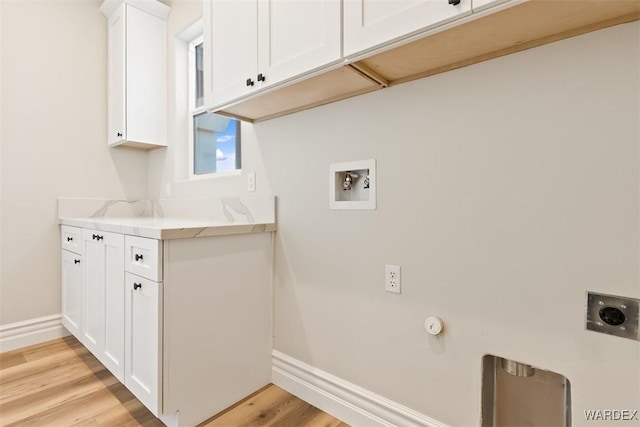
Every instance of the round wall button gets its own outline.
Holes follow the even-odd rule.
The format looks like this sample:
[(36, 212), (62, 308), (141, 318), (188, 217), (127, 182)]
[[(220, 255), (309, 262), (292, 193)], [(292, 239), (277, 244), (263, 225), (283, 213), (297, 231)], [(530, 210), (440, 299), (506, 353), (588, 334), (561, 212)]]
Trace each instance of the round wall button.
[(435, 317), (430, 317), (425, 320), (425, 325), (424, 323), (425, 328), (429, 334), (434, 335), (438, 335), (443, 329), (443, 323), (439, 318)]

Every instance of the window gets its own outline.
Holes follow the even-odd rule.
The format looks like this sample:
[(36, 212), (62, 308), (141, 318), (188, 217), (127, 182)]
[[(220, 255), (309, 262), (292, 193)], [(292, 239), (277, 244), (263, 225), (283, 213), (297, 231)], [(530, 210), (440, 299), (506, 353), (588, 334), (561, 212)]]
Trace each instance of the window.
[(189, 45), (190, 64), (189, 68), (190, 116), (191, 123), (190, 128), (190, 148), (189, 152), (190, 164), (190, 177), (196, 177), (239, 170), (241, 166), (240, 133), (240, 121), (208, 112), (203, 108), (204, 100), (203, 44), (201, 36), (192, 41)]

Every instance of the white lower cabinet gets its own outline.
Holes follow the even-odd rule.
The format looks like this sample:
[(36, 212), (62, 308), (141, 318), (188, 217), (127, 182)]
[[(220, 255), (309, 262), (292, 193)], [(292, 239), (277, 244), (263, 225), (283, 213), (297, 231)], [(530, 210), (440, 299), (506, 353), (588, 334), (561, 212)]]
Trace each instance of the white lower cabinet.
[(87, 229), (83, 229), (82, 234), (84, 257), (84, 274), (85, 278), (82, 335), (80, 340), (121, 382), (124, 377), (124, 235)]
[(61, 282), (61, 290), (62, 298), (61, 311), (62, 315), (61, 319), (63, 326), (67, 328), (74, 336), (81, 337), (82, 313), (82, 281), (83, 272), (82, 255), (62, 249)]
[[(272, 237), (270, 233), (255, 233), (186, 239), (160, 240), (100, 231), (85, 228), (62, 226), (62, 322), (150, 411), (170, 427), (193, 427), (269, 383), (271, 375), (272, 299), (271, 287)], [(82, 235), (82, 245), (75, 244)]]
[(127, 272), (125, 282), (125, 373), (124, 384), (154, 415), (159, 416), (160, 402), (159, 381), (161, 377), (161, 322), (161, 290), (162, 284)]

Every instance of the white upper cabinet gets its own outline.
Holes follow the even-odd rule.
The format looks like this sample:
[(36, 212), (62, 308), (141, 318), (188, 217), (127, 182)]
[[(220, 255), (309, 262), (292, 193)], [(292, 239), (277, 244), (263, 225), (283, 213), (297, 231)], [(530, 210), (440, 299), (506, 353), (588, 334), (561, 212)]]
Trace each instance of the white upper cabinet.
[(358, 55), (411, 35), (420, 33), (429, 29), (457, 19), (463, 16), (471, 14), (471, 0), (344, 0), (344, 56), (349, 57)]
[(296, 1), (270, 0), (258, 0), (258, 71), (262, 76), (266, 84), (277, 83), (339, 61), (342, 57), (341, 50), (341, 2), (337, 0), (300, 0)]
[(155, 0), (105, 0), (100, 9), (108, 19), (108, 142), (110, 146), (121, 145), (147, 149), (167, 146), (166, 125), (167, 96), (166, 59), (167, 54), (166, 31), (166, 22), (169, 12), (169, 7)]
[(108, 22), (108, 133), (107, 137), (109, 145), (115, 145), (126, 140), (126, 90), (125, 86), (126, 74), (126, 63), (125, 58), (126, 46), (125, 7), (124, 4), (118, 7)]
[(220, 106), (253, 93), (257, 90), (295, 78), (341, 61), (341, 0), (299, 0), (295, 1), (265, 0), (230, 1), (226, 0), (204, 0), (205, 105), (209, 108)]
[(526, 1), (528, 0), (520, 0), (516, 1), (512, 0), (472, 0), (472, 8), (473, 12), (477, 12), (500, 4), (509, 2), (513, 2), (514, 4), (518, 2)]
[(239, 98), (255, 90), (257, 75), (257, 6), (255, 0), (241, 0), (237, 1), (221, 0), (205, 0), (203, 6), (204, 37), (203, 37), (205, 84), (205, 103), (206, 107), (222, 104), (227, 101)]

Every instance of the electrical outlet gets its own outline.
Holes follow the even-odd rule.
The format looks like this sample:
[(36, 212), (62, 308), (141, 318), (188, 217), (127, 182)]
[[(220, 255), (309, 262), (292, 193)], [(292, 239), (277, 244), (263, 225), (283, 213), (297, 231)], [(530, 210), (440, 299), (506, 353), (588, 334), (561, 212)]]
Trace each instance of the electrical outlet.
[(247, 175), (247, 190), (250, 192), (255, 192), (256, 190), (256, 176), (255, 172), (249, 172)]
[(400, 287), (401, 283), (400, 266), (394, 265), (385, 265), (385, 291), (399, 294), (401, 292)]

